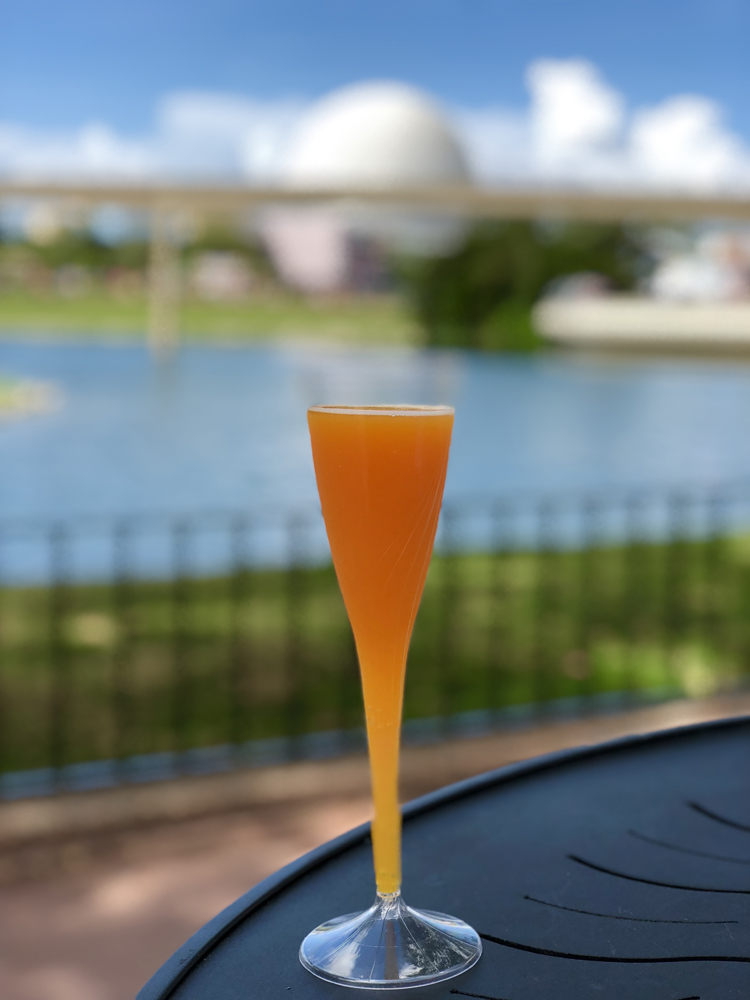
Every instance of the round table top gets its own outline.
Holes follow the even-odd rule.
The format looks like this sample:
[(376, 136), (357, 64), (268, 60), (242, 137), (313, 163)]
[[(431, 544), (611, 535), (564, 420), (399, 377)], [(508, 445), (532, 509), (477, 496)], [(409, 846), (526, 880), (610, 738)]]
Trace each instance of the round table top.
[[(424, 998), (474, 997), (480, 1000), (747, 1000), (750, 996), (750, 719), (736, 719), (660, 733), (552, 755), (502, 769), (422, 798), (404, 809), (404, 896), (409, 905), (451, 913), (472, 924), (484, 939), (485, 951), (478, 965), (461, 977), (420, 990)], [(301, 968), (296, 954), (304, 934), (326, 919), (368, 907), (375, 898), (368, 827), (361, 827), (318, 849), (258, 885), (194, 935), (143, 988), (137, 1000), (321, 1000), (343, 996), (343, 988), (319, 980)]]

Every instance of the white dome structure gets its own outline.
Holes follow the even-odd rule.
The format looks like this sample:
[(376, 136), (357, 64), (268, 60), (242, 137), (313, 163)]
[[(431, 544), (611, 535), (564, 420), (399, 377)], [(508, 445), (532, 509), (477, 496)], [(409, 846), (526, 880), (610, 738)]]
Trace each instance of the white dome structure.
[[(350, 85), (320, 100), (303, 120), (291, 144), (281, 180), (288, 187), (307, 190), (415, 188), (425, 185), (468, 184), (470, 177), (463, 150), (446, 117), (431, 99), (408, 85), (392, 82), (373, 82)], [(264, 215), (263, 234), (279, 274), (286, 283), (306, 292), (321, 293), (377, 286), (385, 263), (384, 248), (420, 253), (438, 252), (454, 244), (465, 228), (460, 218), (369, 205), (350, 199), (335, 205), (316, 205), (269, 209)]]
[(346, 187), (357, 188), (407, 187), (428, 184), (465, 183), (469, 181), (469, 171), (462, 148), (445, 116), (431, 99), (412, 87), (397, 82), (368, 82), (348, 86), (322, 99), (303, 120), (292, 144), (283, 174), (284, 182), (289, 186), (316, 188)]

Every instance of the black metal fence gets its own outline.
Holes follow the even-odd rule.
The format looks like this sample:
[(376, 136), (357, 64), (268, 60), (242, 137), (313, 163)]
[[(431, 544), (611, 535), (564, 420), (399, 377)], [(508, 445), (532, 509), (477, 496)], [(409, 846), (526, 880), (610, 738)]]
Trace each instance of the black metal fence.
[[(305, 756), (333, 754), (362, 744), (362, 712), (354, 645), (327, 552), (320, 515), (309, 511), (286, 516), (234, 514), (3, 525), (0, 530), (0, 779), (5, 797), (172, 775)], [(412, 644), (405, 702), (408, 735), (415, 738), (491, 727), (509, 719), (680, 695), (704, 695), (743, 683), (750, 662), (750, 490), (734, 489), (607, 496), (503, 499), (446, 505)]]

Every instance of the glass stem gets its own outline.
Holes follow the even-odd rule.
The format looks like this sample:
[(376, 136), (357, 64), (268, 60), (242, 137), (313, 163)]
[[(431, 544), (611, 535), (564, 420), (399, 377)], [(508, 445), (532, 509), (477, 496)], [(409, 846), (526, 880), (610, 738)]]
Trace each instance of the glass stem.
[(399, 745), (400, 739), (400, 719), (385, 725), (372, 724), (368, 718), (368, 732), (374, 813), (372, 825), (373, 854), (378, 895), (389, 897), (398, 894), (401, 883), (401, 816), (398, 798)]

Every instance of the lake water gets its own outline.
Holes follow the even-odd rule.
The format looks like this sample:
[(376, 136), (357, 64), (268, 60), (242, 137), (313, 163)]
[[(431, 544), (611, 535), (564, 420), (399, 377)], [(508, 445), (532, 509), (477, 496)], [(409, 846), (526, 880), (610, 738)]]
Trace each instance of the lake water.
[(187, 346), (169, 364), (155, 365), (143, 348), (133, 345), (51, 344), (0, 341), (0, 373), (52, 381), (60, 387), (63, 404), (54, 412), (0, 423), (0, 518), (147, 511), (185, 512), (214, 508), (303, 507), (315, 502), (316, 496), (305, 418), (306, 406), (318, 402), (446, 402), (456, 406), (456, 425), (445, 496), (477, 495), (733, 481), (750, 477), (750, 364), (744, 361), (638, 360), (608, 359), (559, 354), (536, 357), (491, 356), (455, 351), (335, 350)]
[(60, 389), (62, 404), (53, 412), (0, 423), (0, 519), (54, 518), (88, 514), (187, 513), (217, 509), (292, 510), (317, 504), (305, 415), (307, 405), (319, 402), (445, 402), (456, 406), (456, 423), (446, 490), (448, 500), (479, 496), (731, 482), (750, 479), (750, 363), (745, 361), (633, 360), (561, 354), (527, 357), (492, 356), (456, 351), (298, 349), (290, 347), (187, 346), (167, 364), (155, 364), (144, 348), (133, 344), (49, 343), (5, 339), (0, 344), (0, 373), (54, 382)]

